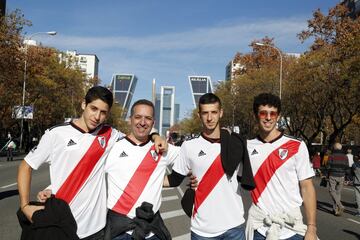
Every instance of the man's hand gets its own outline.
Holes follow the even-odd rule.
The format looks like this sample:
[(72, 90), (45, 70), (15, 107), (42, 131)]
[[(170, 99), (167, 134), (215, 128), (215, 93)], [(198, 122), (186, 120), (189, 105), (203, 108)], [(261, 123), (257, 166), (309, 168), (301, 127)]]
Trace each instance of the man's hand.
[(191, 171), (188, 175), (190, 181), (189, 182), (188, 186), (192, 187), (191, 188), (191, 189), (196, 190), (196, 189), (198, 186), (198, 181), (196, 177), (196, 176), (193, 175)]
[(168, 149), (168, 144), (165, 139), (161, 137), (158, 135), (154, 135), (153, 138), (154, 143), (156, 152), (159, 153), (166, 152)]
[(40, 202), (44, 202), (49, 198), (51, 197), (52, 191), (49, 189), (45, 189), (45, 190), (38, 192), (37, 196), (37, 200)]
[(36, 213), (36, 211), (44, 209), (44, 206), (40, 206), (30, 205), (28, 204), (21, 208), (21, 209), (24, 214), (31, 223), (34, 221), (32, 221), (32, 217), (34, 213), (35, 211)]
[(304, 240), (317, 240), (316, 227), (317, 226), (312, 225), (308, 225), (308, 227), (304, 237)]

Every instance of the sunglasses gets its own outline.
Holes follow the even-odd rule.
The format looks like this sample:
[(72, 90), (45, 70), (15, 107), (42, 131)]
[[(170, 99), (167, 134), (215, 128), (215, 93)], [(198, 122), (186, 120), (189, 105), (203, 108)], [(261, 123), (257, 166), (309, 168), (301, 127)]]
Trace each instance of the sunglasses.
[(260, 119), (264, 119), (267, 118), (267, 117), (269, 114), (271, 119), (276, 119), (278, 116), (278, 112), (274, 111), (270, 111), (262, 110), (258, 112), (258, 115)]

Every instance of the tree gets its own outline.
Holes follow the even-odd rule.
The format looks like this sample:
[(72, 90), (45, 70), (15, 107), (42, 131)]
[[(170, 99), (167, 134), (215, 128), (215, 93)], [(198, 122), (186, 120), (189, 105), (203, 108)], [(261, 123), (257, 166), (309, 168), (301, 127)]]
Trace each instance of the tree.
[(196, 109), (195, 108), (192, 112), (190, 117), (188, 118), (183, 119), (179, 124), (180, 124), (180, 126), (182, 134), (186, 134), (190, 135), (193, 134), (197, 134), (201, 132), (202, 130), (202, 125), (200, 120), (198, 116), (198, 110)]
[(126, 121), (122, 118), (124, 109), (123, 111), (122, 107), (118, 104), (116, 103), (112, 106), (109, 118), (107, 119), (107, 123), (113, 126), (113, 127), (126, 134), (128, 134), (130, 133), (130, 129), (129, 122)]
[(14, 103), (20, 105), (21, 101), (22, 91), (24, 60), (24, 55), (21, 50), (22, 44), (22, 38), (21, 33), (24, 27), (31, 25), (30, 21), (24, 19), (23, 15), (18, 9), (8, 15), (1, 17), (0, 22), (0, 128), (1, 132), (6, 132), (16, 125), (17, 120), (11, 118)]
[(360, 83), (359, 79), (360, 69), (360, 21), (359, 17), (355, 19), (349, 18), (349, 12), (345, 5), (339, 4), (329, 10), (328, 16), (323, 15), (320, 10), (315, 11), (312, 19), (308, 21), (308, 29), (303, 31), (299, 34), (299, 38), (304, 41), (311, 37), (315, 39), (310, 49), (310, 53), (324, 53), (325, 58), (321, 66), (326, 74), (325, 79), (327, 92), (324, 99), (327, 103), (324, 110), (330, 124), (331, 122), (332, 130), (329, 134), (329, 145), (335, 142), (343, 133), (347, 126), (354, 121), (355, 116), (359, 115), (360, 109), (360, 104), (359, 100), (360, 94)]

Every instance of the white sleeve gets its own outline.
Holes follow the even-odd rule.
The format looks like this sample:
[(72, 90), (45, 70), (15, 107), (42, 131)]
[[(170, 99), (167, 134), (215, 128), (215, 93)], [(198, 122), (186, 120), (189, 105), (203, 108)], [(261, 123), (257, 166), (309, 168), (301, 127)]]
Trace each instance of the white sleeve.
[(171, 165), (176, 161), (177, 161), (178, 158), (179, 160), (180, 148), (180, 147), (172, 145), (173, 144), (168, 144), (168, 151), (166, 152), (167, 164), (167, 165)]
[(185, 176), (189, 173), (190, 169), (190, 165), (188, 156), (186, 148), (186, 142), (184, 142), (181, 147), (178, 159), (175, 161), (172, 169), (178, 173), (184, 176)]
[(302, 141), (299, 147), (299, 151), (298, 152), (295, 156), (296, 164), (296, 170), (298, 178), (300, 181), (314, 176), (314, 172), (310, 161), (308, 150), (305, 143)]
[(50, 162), (50, 158), (53, 147), (53, 134), (48, 130), (46, 130), (46, 131), (42, 137), (38, 145), (33, 148), (27, 155), (24, 159), (31, 167), (32, 168), (36, 170), (45, 162)]

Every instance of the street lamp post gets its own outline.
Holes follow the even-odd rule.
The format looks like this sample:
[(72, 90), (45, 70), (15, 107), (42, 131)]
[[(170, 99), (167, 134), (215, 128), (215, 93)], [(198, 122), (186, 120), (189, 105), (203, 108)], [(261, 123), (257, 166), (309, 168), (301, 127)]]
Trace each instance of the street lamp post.
[(282, 58), (282, 54), (281, 52), (277, 47), (267, 44), (256, 42), (255, 45), (260, 46), (269, 47), (275, 49), (278, 53), (280, 57), (280, 65), (279, 82), (279, 97), (281, 100), (282, 92), (282, 62), (283, 62)]
[(37, 32), (33, 34), (32, 33), (29, 37), (25, 37), (24, 41), (24, 47), (25, 47), (24, 51), (25, 55), (24, 66), (23, 85), (22, 93), (22, 97), (21, 116), (21, 124), (20, 143), (20, 149), (22, 149), (23, 145), (23, 134), (24, 116), (25, 99), (26, 87), (27, 68), (27, 57), (28, 45), (25, 41), (27, 40), (29, 41), (30, 40), (36, 35), (44, 34), (53, 36), (57, 34), (57, 32), (55, 31), (51, 31), (47, 32)]

